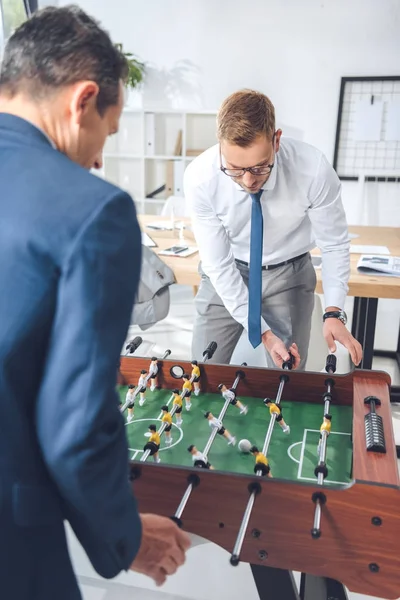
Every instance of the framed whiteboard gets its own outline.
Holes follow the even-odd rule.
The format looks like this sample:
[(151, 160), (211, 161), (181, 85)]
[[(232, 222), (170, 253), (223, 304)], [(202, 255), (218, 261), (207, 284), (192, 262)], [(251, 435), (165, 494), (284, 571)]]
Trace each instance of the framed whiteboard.
[(379, 76), (375, 77), (343, 77), (341, 81), (333, 165), (340, 179), (345, 180), (358, 180), (361, 173), (369, 181), (391, 181), (400, 182), (400, 76)]

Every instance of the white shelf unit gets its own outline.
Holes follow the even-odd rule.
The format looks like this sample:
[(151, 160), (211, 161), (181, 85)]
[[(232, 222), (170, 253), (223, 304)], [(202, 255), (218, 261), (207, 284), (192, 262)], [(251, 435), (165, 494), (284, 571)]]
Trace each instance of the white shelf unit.
[[(103, 177), (130, 193), (134, 199), (138, 213), (160, 215), (166, 198), (172, 195), (183, 196), (183, 176), (186, 166), (194, 158), (193, 151), (203, 151), (216, 143), (216, 111), (169, 110), (135, 109), (125, 108), (121, 117), (119, 132), (107, 140), (103, 156)], [(146, 197), (165, 185), (165, 188), (151, 198)]]

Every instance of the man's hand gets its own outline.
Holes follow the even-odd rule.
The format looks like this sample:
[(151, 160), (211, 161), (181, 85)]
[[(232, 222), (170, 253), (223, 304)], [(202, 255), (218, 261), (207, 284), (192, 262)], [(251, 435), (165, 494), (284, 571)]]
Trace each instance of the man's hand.
[(341, 343), (349, 352), (352, 360), (355, 365), (358, 365), (361, 361), (363, 353), (361, 345), (351, 334), (343, 323), (339, 319), (333, 318), (327, 318), (323, 325), (323, 334), (331, 353), (336, 352), (336, 347), (335, 340)]
[(297, 345), (293, 343), (288, 350), (283, 342), (283, 341), (269, 330), (262, 335), (263, 344), (270, 354), (276, 366), (280, 368), (282, 367), (283, 362), (288, 361), (290, 358), (289, 351), (294, 358), (293, 369), (298, 368), (301, 360)]
[(148, 576), (152, 578), (159, 587), (166, 581), (166, 577), (175, 573), (180, 566), (185, 563), (185, 554), (191, 545), (189, 536), (178, 528), (177, 526), (171, 519), (152, 514), (141, 514), (142, 528), (142, 538), (140, 548), (138, 553), (130, 568), (132, 570)]

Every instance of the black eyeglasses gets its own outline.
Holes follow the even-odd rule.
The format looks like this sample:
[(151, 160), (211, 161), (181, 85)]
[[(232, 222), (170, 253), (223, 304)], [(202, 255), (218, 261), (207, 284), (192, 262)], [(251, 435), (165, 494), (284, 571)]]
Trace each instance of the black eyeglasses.
[(274, 163), (267, 165), (258, 167), (240, 168), (233, 169), (220, 166), (221, 171), (228, 176), (233, 178), (238, 177), (242, 177), (247, 171), (256, 176), (261, 176), (268, 175), (271, 173), (274, 166)]
[[(221, 145), (219, 147), (220, 161), (220, 170), (228, 176), (233, 178), (242, 177), (246, 172), (250, 172), (252, 174), (256, 176), (263, 176), (270, 175), (274, 166), (274, 163), (266, 165), (244, 168), (227, 168), (222, 165)], [(275, 133), (273, 139), (273, 141), (275, 137)]]

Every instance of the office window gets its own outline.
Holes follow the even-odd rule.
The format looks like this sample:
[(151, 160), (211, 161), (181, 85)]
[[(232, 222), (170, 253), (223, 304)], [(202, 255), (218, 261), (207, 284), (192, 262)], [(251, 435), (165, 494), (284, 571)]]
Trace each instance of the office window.
[[(0, 9), (2, 14), (2, 18), (0, 20), (0, 26), (2, 20), (3, 28), (3, 35), (6, 40), (12, 32), (24, 21), (26, 20), (26, 11), (25, 9), (24, 0), (0, 0)], [(0, 35), (0, 41), (1, 39), (1, 33)]]

